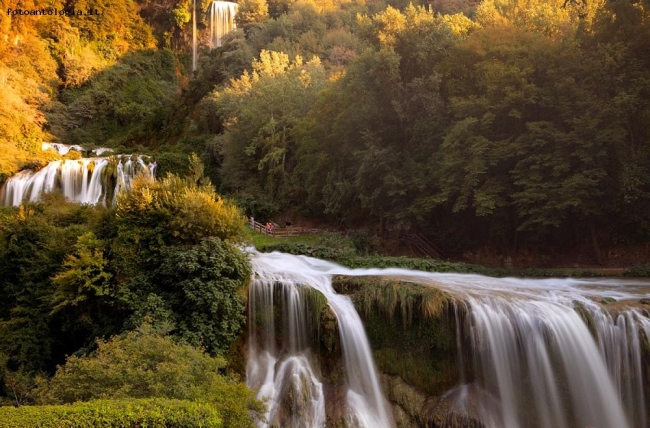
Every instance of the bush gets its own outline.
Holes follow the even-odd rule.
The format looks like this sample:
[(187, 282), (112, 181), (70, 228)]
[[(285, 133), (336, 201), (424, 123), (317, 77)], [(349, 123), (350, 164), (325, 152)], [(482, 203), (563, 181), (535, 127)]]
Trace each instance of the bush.
[(188, 180), (184, 180), (172, 174), (168, 174), (164, 179), (155, 181), (142, 177), (136, 177), (131, 191), (119, 194), (117, 201), (117, 213), (123, 231), (130, 230), (136, 232), (151, 229), (157, 236), (158, 241), (167, 245), (196, 243), (203, 237), (214, 236), (224, 239), (239, 239), (243, 234), (245, 218), (233, 203), (220, 197), (209, 183), (197, 184)]
[(202, 351), (188, 345), (175, 343), (172, 339), (152, 333), (150, 327), (146, 325), (139, 331), (99, 343), (98, 349), (90, 356), (71, 356), (64, 365), (59, 367), (54, 377), (48, 381), (40, 378), (38, 388), (33, 392), (39, 404), (60, 404), (101, 399), (154, 398), (163, 397), (168, 399), (187, 400), (208, 403), (216, 409), (227, 427), (253, 427), (249, 409), (260, 411), (261, 406), (252, 392), (243, 384), (218, 373), (226, 363), (222, 358), (211, 357)]
[(238, 336), (245, 321), (245, 311), (246, 289), (251, 273), (250, 266), (246, 257), (240, 250), (228, 243), (215, 238), (207, 238), (191, 248), (181, 246), (163, 248), (161, 256), (162, 263), (154, 278), (154, 282), (160, 285), (162, 297), (170, 306), (176, 315), (176, 333), (192, 345), (205, 347), (210, 353), (223, 355)]
[(291, 243), (288, 242), (284, 243), (262, 245), (257, 249), (261, 252), (271, 252), (275, 251), (297, 255), (302, 255), (339, 262), (344, 258), (350, 256), (347, 251), (320, 245), (314, 245), (302, 243)]
[(650, 264), (644, 264), (646, 265), (641, 265), (632, 267), (627, 269), (623, 274), (624, 276), (633, 277), (650, 277)]
[(178, 427), (186, 428), (199, 427), (206, 428), (224, 426), (217, 410), (208, 404), (182, 400), (158, 399), (149, 399), (101, 400), (69, 405), (26, 406), (16, 408), (10, 407), (0, 407), (0, 428), (31, 427), (50, 428), (96, 427), (98, 426), (116, 428), (149, 427)]

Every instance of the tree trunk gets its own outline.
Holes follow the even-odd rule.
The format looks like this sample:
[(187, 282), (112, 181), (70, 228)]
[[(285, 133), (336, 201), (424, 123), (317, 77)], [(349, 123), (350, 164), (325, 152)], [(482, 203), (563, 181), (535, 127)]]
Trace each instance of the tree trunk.
[(592, 217), (589, 217), (587, 221), (589, 227), (591, 238), (593, 248), (596, 258), (598, 264), (601, 264), (601, 254), (598, 241), (596, 226), (594, 221)]

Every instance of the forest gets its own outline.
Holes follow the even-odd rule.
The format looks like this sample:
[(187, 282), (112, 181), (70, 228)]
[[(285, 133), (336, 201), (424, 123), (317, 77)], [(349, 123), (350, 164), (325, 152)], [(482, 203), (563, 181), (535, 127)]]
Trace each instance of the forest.
[[(198, 70), (191, 72), (192, 33), (190, 1), (20, 1), (20, 8), (50, 7), (103, 10), (102, 15), (67, 19), (2, 15), (2, 114), (0, 178), (49, 160), (40, 153), (41, 140), (88, 144), (156, 155), (162, 172), (186, 173), (188, 153), (197, 152), (219, 193), (233, 197), (246, 213), (263, 220), (298, 215), (346, 229), (365, 228), (380, 235), (387, 230), (422, 230), (449, 255), (487, 247), (503, 255), (528, 249), (545, 252), (581, 251), (599, 262), (602, 248), (647, 243), (649, 228), (650, 175), (648, 171), (649, 106), (648, 2), (627, 0), (551, 1), (522, 0), (440, 1), (425, 4), (354, 1), (241, 1), (237, 29), (225, 37), (221, 48), (209, 49), (208, 0), (197, 4)], [(14, 0), (3, 0), (5, 10)]]
[[(139, 177), (131, 192), (119, 195), (115, 207), (76, 205), (53, 193), (40, 202), (0, 208), (0, 397), (5, 405), (53, 405), (107, 399), (116, 410), (155, 418), (159, 408), (171, 409), (168, 418), (188, 418), (184, 426), (251, 426), (264, 407), (242, 383), (241, 335), (251, 265), (237, 245), (244, 241), (244, 215), (265, 221), (302, 217), (343, 230), (364, 230), (374, 236), (400, 230), (421, 231), (453, 257), (484, 248), (499, 254), (578, 252), (598, 264), (607, 248), (646, 246), (650, 239), (650, 5), (649, 0), (390, 0), (240, 0), (236, 29), (224, 37), (221, 47), (210, 46), (209, 0), (197, 0), (195, 24), (191, 0), (0, 0), (0, 184), (24, 168), (38, 169), (61, 156), (40, 149), (43, 141), (111, 148), (118, 152), (150, 155), (160, 165), (155, 182)], [(53, 17), (9, 14), (9, 9), (32, 9), (97, 10), (98, 15)], [(197, 68), (192, 70), (192, 24), (197, 26)], [(79, 416), (90, 411), (79, 404)]]

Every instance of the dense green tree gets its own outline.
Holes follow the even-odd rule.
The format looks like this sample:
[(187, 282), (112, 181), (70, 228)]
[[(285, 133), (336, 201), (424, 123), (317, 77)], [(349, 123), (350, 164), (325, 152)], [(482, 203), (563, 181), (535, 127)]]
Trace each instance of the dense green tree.
[(268, 18), (268, 5), (266, 0), (241, 0), (239, 3), (238, 12), (236, 17), (238, 25), (242, 26), (251, 23), (257, 23), (262, 22)]
[(154, 280), (158, 286), (159, 294), (173, 312), (175, 328), (172, 332), (194, 345), (203, 347), (212, 353), (225, 354), (229, 349), (231, 344), (239, 335), (245, 319), (244, 312), (247, 286), (250, 274), (250, 268), (246, 257), (237, 249), (221, 240), (214, 238), (206, 238), (192, 248), (174, 247), (165, 248), (161, 255), (161, 263), (154, 275)]
[[(25, 206), (2, 218), (0, 222), (0, 301), (0, 328), (3, 332), (0, 339), (0, 352), (6, 356), (9, 368), (13, 370), (23, 367), (29, 371), (48, 370), (63, 357), (64, 353), (73, 352), (85, 344), (87, 331), (85, 327), (66, 323), (64, 318), (52, 313), (55, 288), (50, 280), (62, 267), (65, 257), (81, 235), (87, 232), (96, 217), (94, 208), (65, 203), (62, 197), (50, 197), (45, 203)], [(76, 338), (74, 334), (55, 334), (62, 329), (81, 333)]]
[(230, 191), (253, 195), (257, 199), (278, 204), (286, 203), (296, 196), (291, 181), (291, 173), (295, 165), (295, 154), (298, 142), (294, 132), (299, 122), (314, 104), (317, 96), (326, 81), (324, 70), (318, 58), (303, 64), (301, 57), (291, 62), (286, 54), (263, 51), (259, 60), (254, 61), (252, 73), (245, 72), (239, 79), (232, 80), (229, 86), (213, 94), (213, 102), (218, 105), (226, 124), (223, 171), (224, 183)]
[(308, 200), (320, 201), (323, 210), (341, 220), (359, 218), (379, 220), (381, 229), (387, 220), (394, 224), (408, 224), (430, 214), (422, 209), (422, 199), (426, 197), (427, 177), (432, 172), (429, 160), (435, 152), (445, 123), (445, 107), (440, 91), (441, 78), (436, 69), (447, 54), (456, 37), (463, 37), (467, 31), (454, 30), (447, 20), (434, 15), (423, 8), (410, 7), (403, 13), (391, 8), (373, 17), (361, 19), (362, 35), (376, 48), (366, 50), (349, 65), (345, 74), (324, 92), (308, 126), (301, 154), (305, 164), (298, 167), (311, 194)]
[(149, 315), (172, 326), (172, 332), (197, 345), (203, 346), (212, 353), (224, 353), (240, 329), (243, 322), (243, 306), (240, 288), (245, 286), (249, 275), (248, 262), (238, 249), (224, 240), (237, 241), (242, 237), (244, 219), (239, 210), (233, 203), (218, 196), (209, 182), (203, 176), (203, 165), (194, 154), (190, 159), (190, 173), (185, 180), (171, 174), (161, 180), (151, 181), (143, 177), (136, 178), (130, 192), (119, 195), (116, 212), (118, 232), (111, 246), (113, 257), (112, 265), (120, 281), (120, 286), (116, 294), (121, 303), (134, 313), (130, 325)]
[(52, 313), (74, 313), (74, 318), (69, 322), (82, 324), (91, 329), (101, 323), (97, 318), (97, 312), (104, 310), (103, 305), (110, 305), (115, 297), (115, 285), (112, 279), (113, 275), (108, 270), (108, 261), (104, 256), (105, 244), (96, 238), (92, 231), (78, 237), (75, 247), (75, 253), (67, 255), (63, 263), (63, 269), (52, 278), (52, 282), (55, 288), (52, 298)]
[(155, 247), (166, 245), (197, 243), (201, 238), (212, 236), (222, 239), (238, 240), (243, 231), (244, 219), (237, 207), (230, 201), (217, 195), (211, 183), (196, 178), (202, 176), (202, 171), (194, 169), (194, 175), (184, 180), (170, 173), (166, 177), (155, 181), (143, 176), (136, 177), (130, 191), (118, 194), (116, 215), (119, 219), (120, 236), (138, 245), (151, 244), (150, 251), (155, 251)]

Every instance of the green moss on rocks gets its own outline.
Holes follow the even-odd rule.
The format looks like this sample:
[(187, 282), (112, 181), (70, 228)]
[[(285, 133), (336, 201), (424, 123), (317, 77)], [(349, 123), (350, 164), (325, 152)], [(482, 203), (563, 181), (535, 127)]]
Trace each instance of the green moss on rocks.
[(431, 287), (394, 280), (374, 277), (335, 277), (334, 282), (335, 289), (339, 292), (351, 295), (357, 309), (362, 316), (378, 369), (383, 373), (398, 376), (417, 390), (425, 394), (438, 395), (452, 387), (460, 376), (456, 343), (452, 299), (448, 294)]

